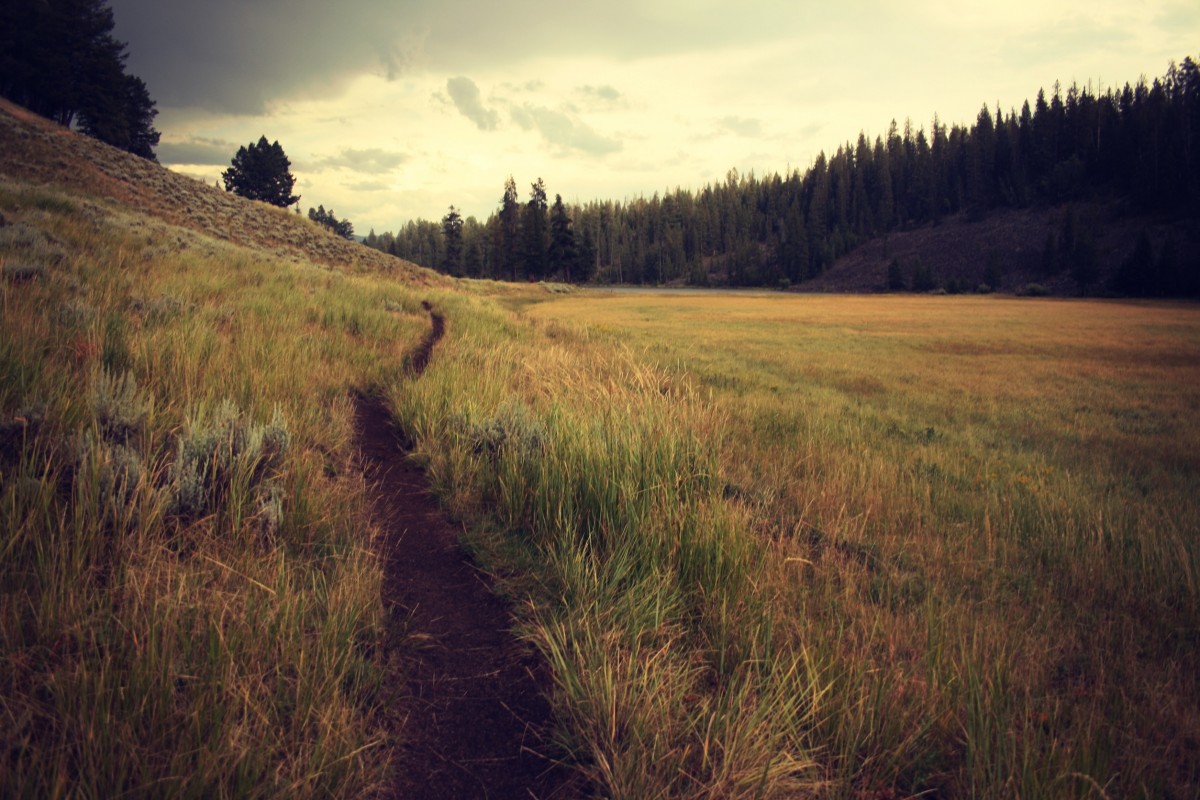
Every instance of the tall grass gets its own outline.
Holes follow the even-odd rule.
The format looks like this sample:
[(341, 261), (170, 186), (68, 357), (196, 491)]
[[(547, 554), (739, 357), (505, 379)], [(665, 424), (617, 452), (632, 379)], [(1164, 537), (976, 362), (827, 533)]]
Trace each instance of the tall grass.
[(765, 594), (755, 583), (766, 551), (750, 536), (742, 513), (723, 500), (718, 448), (726, 422), (682, 383), (612, 347), (557, 328), (539, 332), (492, 305), (449, 294), (435, 301), (448, 318), (448, 334), (420, 382), (396, 384), (390, 399), (401, 425), (414, 436), (432, 477), (454, 512), (491, 527), (474, 544), (493, 559), (507, 552), (516, 595), (529, 598), (524, 633), (546, 656), (555, 682), (554, 704), (562, 726), (560, 744), (605, 797), (782, 797), (815, 788), (808, 737), (821, 688), (803, 649), (777, 637)]
[(974, 796), (978, 797), (1194, 797), (1200, 784), (1197, 506), (1200, 319), (1190, 306), (931, 298), (613, 298), (476, 284), (432, 295), (449, 328), (420, 381), (405, 374), (406, 360), (428, 325), (417, 294), (383, 275), (351, 274), (218, 241), (87, 199), (4, 180), (0, 191), (0, 705), (4, 796), (363, 796), (384, 786), (391, 749), (381, 670), (390, 653), (361, 475), (352, 459), (351, 389), (381, 386), (450, 511), (468, 523), (468, 540), (520, 604), (522, 633), (547, 657), (561, 748), (601, 796), (633, 798)]
[(0, 727), (0, 795), (15, 797), (317, 797), (369, 795), (385, 785), (391, 748), (382, 693), (386, 624), (361, 472), (352, 464), (350, 391), (392, 376), (426, 325), (407, 289), (369, 276), (355, 277), (233, 246), (78, 197), (8, 182), (0, 184), (0, 261), (37, 266), (34, 278), (7, 276), (0, 288)]
[(1191, 797), (1200, 783), (1198, 649), (1197, 542), (1200, 519), (1195, 410), (1200, 402), (1200, 316), (1191, 306), (928, 298), (578, 298), (542, 303), (529, 313), (557, 327), (569, 320), (615, 334), (648, 362), (708, 395), (726, 422), (716, 459), (763, 550), (754, 579), (768, 588), (777, 637), (804, 649), (827, 685), (813, 734), (830, 796), (921, 792), (974, 797)]

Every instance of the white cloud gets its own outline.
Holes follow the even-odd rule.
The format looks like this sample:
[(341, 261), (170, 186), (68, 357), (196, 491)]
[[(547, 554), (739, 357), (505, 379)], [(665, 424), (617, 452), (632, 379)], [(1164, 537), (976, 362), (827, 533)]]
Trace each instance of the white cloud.
[(388, 191), (394, 187), (382, 181), (365, 181), (359, 183), (351, 184), (346, 187), (354, 192), (377, 192)]
[(526, 105), (521, 107), (515, 107), (510, 111), (514, 120), (523, 130), (536, 129), (547, 143), (551, 144), (561, 151), (574, 151), (600, 156), (620, 151), (623, 145), (619, 140), (601, 135), (585, 123), (564, 112), (541, 106)]
[(761, 135), (763, 130), (761, 121), (757, 119), (750, 119), (738, 116), (726, 116), (717, 121), (719, 126), (724, 131), (745, 137), (757, 137)]
[(617, 89), (610, 85), (605, 84), (600, 86), (585, 85), (578, 88), (577, 92), (588, 100), (601, 105), (609, 105), (617, 103), (622, 99), (622, 95)]

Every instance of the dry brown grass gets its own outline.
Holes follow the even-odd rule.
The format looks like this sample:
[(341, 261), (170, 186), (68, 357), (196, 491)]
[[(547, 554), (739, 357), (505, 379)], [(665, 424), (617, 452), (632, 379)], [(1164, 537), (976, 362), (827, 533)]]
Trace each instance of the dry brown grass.
[(729, 424), (721, 462), (730, 497), (745, 510), (771, 554), (758, 577), (777, 600), (776, 626), (819, 663), (831, 684), (816, 737), (837, 796), (919, 792), (981, 797), (1100, 797), (1192, 797), (1200, 783), (1200, 640), (1200, 555), (1194, 533), (1200, 529), (1200, 312), (1189, 304), (1021, 300), (1006, 298), (584, 295), (541, 302), (528, 313), (549, 326), (573, 325), (630, 345), (641, 360), (661, 365), (703, 392)]
[[(89, 194), (17, 181), (7, 175), (21, 170), (0, 159), (0, 376), (0, 751), (0, 797), (367, 797), (387, 783), (390, 750), (382, 674), (397, 637), (387, 625), (363, 479), (354, 462), (350, 390), (392, 379), (428, 324), (403, 268), (384, 272), (360, 263), (343, 270), (223, 241)], [(277, 213), (239, 202), (246, 227), (269, 228)]]

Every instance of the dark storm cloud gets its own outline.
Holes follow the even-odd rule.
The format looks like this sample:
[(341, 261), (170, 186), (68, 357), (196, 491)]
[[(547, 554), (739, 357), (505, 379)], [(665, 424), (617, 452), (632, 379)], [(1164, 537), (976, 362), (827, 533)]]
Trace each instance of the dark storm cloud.
[(497, 111), (485, 107), (482, 101), (480, 91), (473, 81), (465, 77), (456, 77), (448, 80), (447, 85), (447, 91), (459, 112), (475, 123), (480, 130), (495, 130), (498, 124), (499, 116)]
[(377, 0), (336, 3), (312, 0), (206, 0), (202, 2), (174, 2), (170, 0), (110, 0), (116, 22), (115, 36), (129, 44), (129, 71), (143, 78), (159, 106), (252, 114), (262, 112), (269, 101), (298, 93), (315, 94), (337, 90), (350, 76), (369, 71), (395, 77), (420, 48), (393, 3)]
[(530, 57), (604, 56), (623, 59), (764, 39), (804, 14), (791, 3), (775, 0), (757, 3), (755, 13), (686, 13), (633, 0), (573, 6), (549, 15), (541, 2), (517, 0), (505, 3), (479, 3), (472, 0), (282, 0), (179, 2), (175, 0), (109, 0), (116, 19), (116, 36), (129, 44), (129, 71), (143, 78), (160, 107), (195, 108), (246, 114), (261, 113), (269, 101), (298, 94), (317, 95), (338, 91), (354, 75), (371, 72), (394, 79), (414, 67), (454, 73), (477, 68), (497, 68)]

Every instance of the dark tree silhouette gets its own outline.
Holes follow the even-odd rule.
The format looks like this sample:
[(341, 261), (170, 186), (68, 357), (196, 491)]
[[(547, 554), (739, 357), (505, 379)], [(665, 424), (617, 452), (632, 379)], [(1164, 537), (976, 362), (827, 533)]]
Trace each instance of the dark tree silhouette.
[(534, 280), (541, 280), (546, 276), (547, 270), (548, 235), (547, 216), (547, 196), (543, 180), (539, 178), (531, 187), (530, 198), (522, 210), (521, 222), (523, 238), (523, 255), (527, 275)]
[(511, 275), (511, 280), (515, 282), (518, 277), (518, 268), (521, 258), (521, 251), (519, 238), (520, 230), (520, 208), (517, 191), (514, 179), (510, 176), (506, 182), (500, 208), (498, 223), (495, 228), (497, 236), (497, 249), (500, 255), (500, 263), (504, 275)]
[(457, 276), (461, 274), (462, 266), (463, 240), (463, 219), (455, 207), (451, 205), (448, 212), (442, 220), (442, 231), (445, 243), (445, 248), (442, 261), (442, 269), (449, 274)]
[(281, 207), (287, 207), (297, 202), (301, 198), (291, 194), (296, 179), (290, 172), (290, 163), (278, 141), (269, 144), (263, 135), (256, 144), (240, 147), (232, 160), (231, 166), (222, 173), (225, 189), (246, 198), (263, 201)]
[(1156, 266), (1151, 238), (1144, 228), (1140, 233), (1133, 252), (1124, 260), (1112, 280), (1112, 289), (1119, 293), (1134, 296), (1153, 296), (1161, 292), (1161, 279), (1156, 273)]
[(0, 94), (67, 127), (77, 124), (81, 131), (109, 144), (152, 160), (160, 135), (151, 125), (157, 113), (143, 80), (125, 73), (126, 46), (112, 37), (114, 21), (106, 0), (39, 0), (35, 2), (0, 1)]
[(353, 239), (354, 232), (352, 223), (347, 219), (339, 221), (332, 209), (326, 211), (321, 204), (317, 209), (310, 208), (308, 212), (309, 219), (325, 227), (345, 239)]
[(571, 220), (560, 195), (556, 195), (555, 200), (550, 212), (550, 247), (548, 255), (550, 274), (561, 277), (569, 284), (572, 280), (572, 274), (575, 270), (576, 252), (575, 236), (571, 229)]

